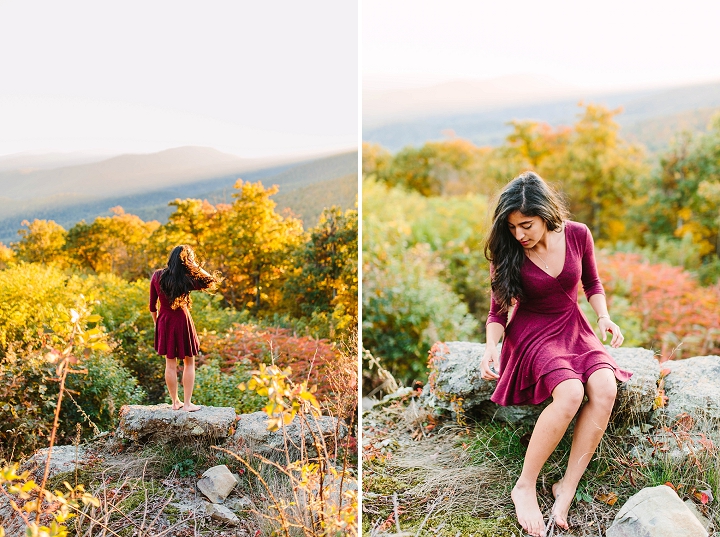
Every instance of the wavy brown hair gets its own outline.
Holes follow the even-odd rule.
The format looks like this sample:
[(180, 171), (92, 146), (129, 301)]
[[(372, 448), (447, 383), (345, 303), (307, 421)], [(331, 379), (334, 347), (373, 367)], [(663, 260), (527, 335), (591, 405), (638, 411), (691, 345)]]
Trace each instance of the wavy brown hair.
[(549, 231), (561, 232), (564, 222), (570, 215), (563, 198), (537, 174), (528, 170), (520, 174), (506, 185), (500, 194), (494, 213), (492, 225), (485, 246), (485, 256), (491, 263), (491, 288), (495, 299), (504, 311), (508, 310), (513, 299), (521, 299), (523, 295), (520, 272), (525, 256), (524, 249), (510, 231), (508, 224), (508, 216), (517, 210), (525, 216), (539, 216), (545, 223)]
[(179, 245), (174, 248), (170, 254), (167, 265), (162, 271), (159, 277), (159, 286), (170, 302), (173, 310), (184, 306), (189, 309), (193, 305), (190, 296), (190, 291), (197, 289), (199, 285), (203, 289), (214, 291), (223, 279), (218, 271), (211, 274), (203, 273), (199, 264), (197, 263), (195, 253), (189, 245)]

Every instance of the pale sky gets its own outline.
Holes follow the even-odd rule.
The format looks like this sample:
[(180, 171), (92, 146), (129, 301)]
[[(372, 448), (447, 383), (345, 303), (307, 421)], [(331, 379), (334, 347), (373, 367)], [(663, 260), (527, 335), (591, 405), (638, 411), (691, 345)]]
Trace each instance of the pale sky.
[(321, 0), (268, 2), (230, 0), (193, 2), (172, 0), (74, 1), (0, 0), (0, 156), (19, 152), (70, 151), (149, 152), (186, 145), (207, 146), (246, 157), (307, 153), (358, 147), (358, 1)]
[(606, 0), (602, 2), (559, 0), (525, 0), (509, 1), (487, 0), (362, 0), (362, 58), (363, 90), (382, 90), (425, 85), (460, 79), (488, 79), (506, 75), (529, 74), (546, 75), (566, 84), (591, 89), (624, 89), (720, 80), (720, 48), (717, 37), (720, 18), (720, 2), (713, 0)]

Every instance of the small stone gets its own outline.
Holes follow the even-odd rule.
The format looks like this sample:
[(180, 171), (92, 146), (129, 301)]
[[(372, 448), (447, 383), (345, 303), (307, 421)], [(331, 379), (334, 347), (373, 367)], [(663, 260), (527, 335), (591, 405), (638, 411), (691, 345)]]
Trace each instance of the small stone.
[(693, 501), (687, 498), (684, 503), (693, 514), (698, 520), (705, 529), (708, 532), (711, 525), (711, 521), (701, 513)]
[(223, 505), (236, 512), (245, 511), (251, 509), (254, 505), (252, 500), (248, 496), (244, 496), (239, 498), (230, 498), (225, 501)]
[(653, 487), (646, 487), (628, 499), (616, 516), (612, 524), (606, 533), (606, 537), (707, 537), (708, 533), (698, 520), (678, 496), (674, 490), (664, 485)]
[(206, 512), (212, 519), (231, 525), (236, 526), (240, 524), (240, 519), (229, 509), (225, 506), (212, 503), (206, 503)]
[(198, 489), (214, 504), (222, 503), (238, 483), (235, 478), (226, 465), (219, 465), (206, 470), (197, 484)]

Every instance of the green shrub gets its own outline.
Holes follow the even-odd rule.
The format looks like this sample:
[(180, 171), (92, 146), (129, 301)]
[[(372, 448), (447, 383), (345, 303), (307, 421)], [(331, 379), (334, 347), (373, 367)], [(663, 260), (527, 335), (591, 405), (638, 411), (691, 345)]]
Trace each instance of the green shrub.
[(259, 396), (254, 393), (239, 390), (237, 386), (242, 382), (247, 382), (251, 377), (248, 367), (237, 363), (230, 372), (222, 372), (219, 361), (215, 358), (196, 368), (195, 387), (193, 394), (193, 401), (198, 404), (211, 406), (228, 407), (233, 407), (238, 414), (259, 411), (267, 402), (267, 398)]

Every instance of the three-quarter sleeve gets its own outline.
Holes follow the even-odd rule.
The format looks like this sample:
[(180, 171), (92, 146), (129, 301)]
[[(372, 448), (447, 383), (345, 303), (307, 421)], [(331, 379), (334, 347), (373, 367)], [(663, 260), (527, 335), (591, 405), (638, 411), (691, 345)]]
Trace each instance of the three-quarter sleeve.
[(587, 226), (583, 226), (586, 235), (582, 259), (582, 272), (581, 279), (584, 292), (587, 299), (589, 300), (591, 296), (598, 294), (605, 294), (604, 289), (600, 280), (597, 269), (594, 252), (594, 242), (590, 231)]
[(150, 295), (149, 308), (150, 312), (157, 312), (157, 308), (158, 294), (156, 288), (156, 273), (151, 277), (150, 288)]
[[(507, 323), (508, 315), (508, 310), (502, 311), (500, 304), (495, 300), (494, 294), (491, 290), (491, 302), (490, 309), (486, 323), (486, 325), (492, 323), (498, 323), (505, 327)], [(494, 271), (491, 264), (490, 269), (491, 278)]]

